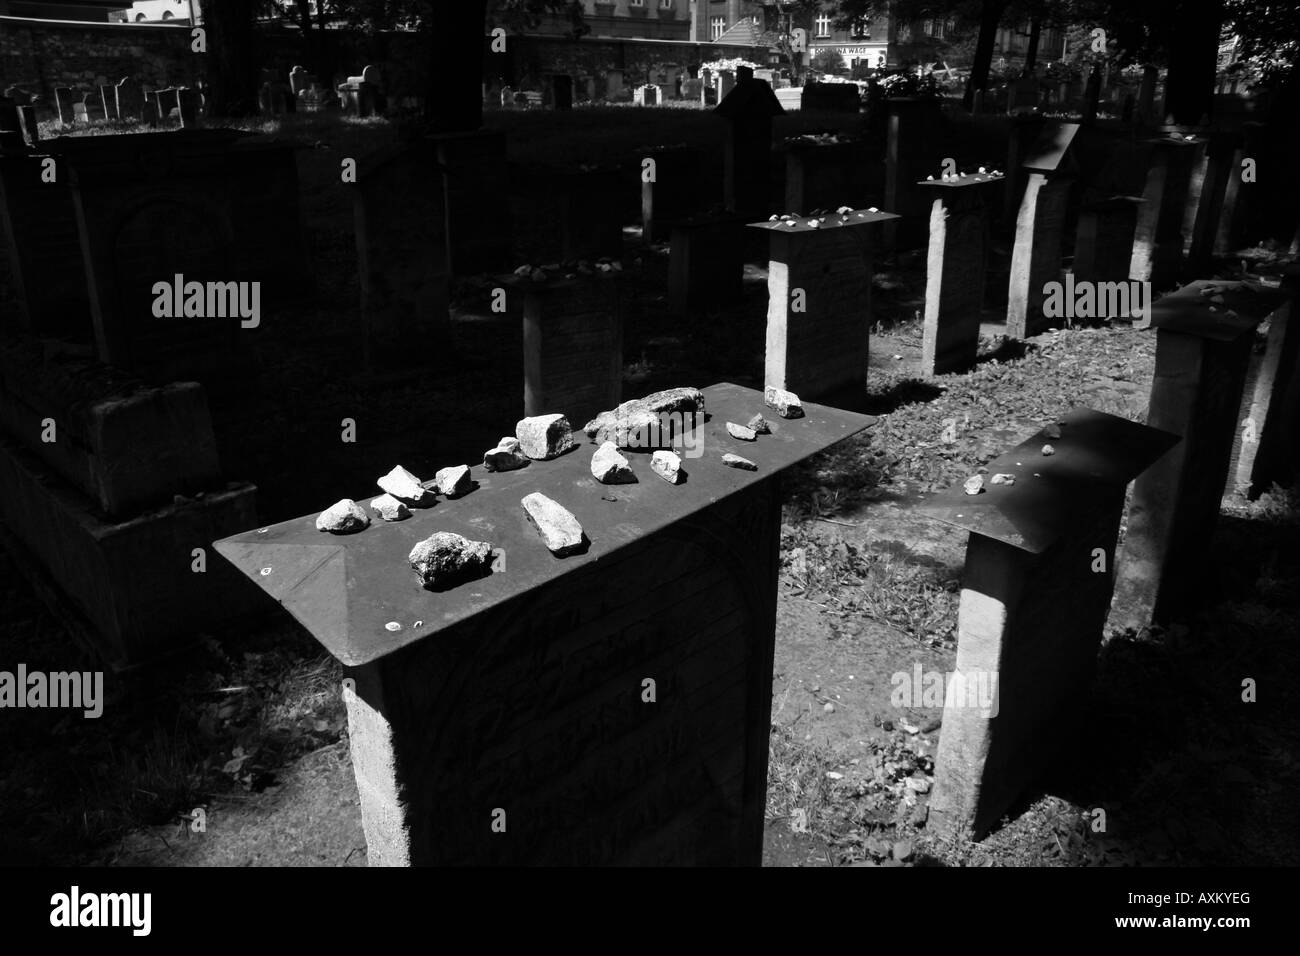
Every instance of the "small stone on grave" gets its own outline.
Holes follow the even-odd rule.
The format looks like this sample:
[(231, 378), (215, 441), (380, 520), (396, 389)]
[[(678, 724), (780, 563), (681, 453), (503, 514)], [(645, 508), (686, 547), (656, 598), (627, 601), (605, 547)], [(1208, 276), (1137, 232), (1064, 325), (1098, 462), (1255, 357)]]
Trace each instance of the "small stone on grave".
[(731, 422), (726, 422), (726, 428), (729, 434), (734, 438), (744, 441), (756, 441), (757, 433), (754, 429)]
[(522, 499), (521, 504), (529, 520), (536, 528), (550, 551), (557, 556), (563, 557), (580, 549), (584, 541), (583, 531), (577, 519), (557, 502), (535, 491)]
[(770, 423), (760, 414), (756, 414), (747, 422), (747, 427), (751, 429), (757, 434), (771, 434), (771, 428)]
[(503, 472), (515, 470), (525, 467), (530, 463), (530, 459), (523, 452), (518, 439), (510, 436), (504, 436), (499, 441), (498, 445), (484, 453), (483, 460), (484, 469), (490, 472)]
[(584, 430), (589, 437), (598, 442), (612, 441), (619, 448), (634, 447), (638, 448), (653, 447), (651, 443), (657, 439), (662, 448), (671, 444), (671, 429), (662, 426), (666, 416), (679, 415), (685, 428), (688, 416), (698, 422), (704, 414), (704, 396), (697, 388), (679, 387), (654, 393), (644, 398), (624, 402), (612, 410), (603, 412), (585, 425)]
[(666, 481), (672, 484), (680, 484), (681, 476), (681, 459), (675, 452), (660, 450), (654, 452), (651, 459), (651, 467), (653, 471)]
[(430, 494), (422, 485), (418, 478), (399, 464), (393, 468), (388, 474), (378, 479), (377, 484), (383, 491), (407, 503), (422, 503)]
[(469, 577), (478, 575), (487, 569), (491, 562), (492, 548), (489, 543), (470, 540), (453, 532), (436, 532), (428, 538), (417, 543), (409, 554), (409, 563), (425, 587), (436, 588), (443, 587)]
[(572, 429), (565, 415), (557, 413), (521, 419), (516, 426), (516, 435), (523, 453), (533, 460), (550, 460), (573, 448)]
[(455, 497), (464, 494), (470, 490), (473, 484), (469, 466), (465, 465), (460, 465), (439, 469), (435, 476), (435, 485), (438, 492), (447, 497)]
[(381, 519), (388, 522), (403, 520), (411, 516), (411, 512), (405, 504), (390, 494), (385, 494), (371, 500), (370, 506)]
[(315, 523), (318, 531), (342, 534), (356, 532), (368, 527), (370, 520), (363, 508), (351, 499), (342, 499), (321, 513)]
[(593, 455), (590, 466), (592, 475), (601, 483), (608, 484), (637, 483), (637, 479), (627, 458), (622, 455), (615, 444), (608, 441), (603, 443)]
[(753, 462), (745, 458), (733, 454), (727, 453), (722, 456), (723, 464), (729, 467), (750, 471), (757, 471), (757, 465)]
[(968, 495), (977, 495), (983, 492), (984, 479), (982, 475), (976, 475), (969, 478), (964, 482), (963, 487), (964, 493)]
[(1015, 482), (1015, 477), (1013, 474), (1005, 473), (997, 473), (992, 476), (991, 483), (996, 485), (999, 484), (1013, 485)]
[(802, 417), (804, 413), (798, 396), (792, 392), (772, 386), (766, 386), (765, 391), (765, 404), (777, 411), (780, 417), (788, 419), (796, 419)]
[(1050, 456), (1055, 454), (1055, 448), (1050, 444), (1045, 444), (1042, 448), (1041, 453), (1045, 456)]

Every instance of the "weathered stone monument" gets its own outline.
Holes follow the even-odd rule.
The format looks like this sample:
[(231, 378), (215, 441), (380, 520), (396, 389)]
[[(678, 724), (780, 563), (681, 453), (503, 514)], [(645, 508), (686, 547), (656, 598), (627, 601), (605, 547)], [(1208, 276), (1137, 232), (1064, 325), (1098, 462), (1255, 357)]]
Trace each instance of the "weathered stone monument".
[(1007, 336), (1016, 339), (1024, 339), (1044, 331), (1050, 323), (1043, 314), (1046, 282), (1059, 281), (1062, 261), (1061, 248), (1067, 204), (1077, 165), (1070, 154), (1070, 147), (1080, 125), (1052, 123), (1045, 126), (1039, 139), (1022, 164), (1028, 176), (1017, 219), (1008, 293)]
[(947, 690), (927, 828), (960, 839), (981, 839), (1063, 752), (1060, 744), (1081, 729), (1114, 583), (1114, 556), (1127, 485), (1177, 440), (1174, 435), (1081, 407), (988, 464), (989, 476), (975, 495), (962, 485), (923, 502), (920, 512), (969, 532), (958, 617), (957, 663)]
[[(669, 238), (673, 224), (699, 212), (703, 201), (703, 177), (704, 155), (701, 149), (683, 146), (653, 147), (638, 154), (641, 172), (641, 199), (643, 238), (644, 242), (660, 242)], [(652, 169), (653, 179), (646, 178)]]
[(354, 211), (360, 285), (364, 360), (368, 368), (436, 365), (448, 349), (449, 307), (449, 267), (443, 185), (428, 173), (434, 164), (434, 145), (424, 140), (405, 147), (394, 147), (358, 163)]
[(816, 397), (865, 386), (869, 347), (872, 259), (878, 225), (896, 218), (892, 213), (857, 210), (816, 219), (797, 218), (750, 224), (769, 233), (770, 252), (764, 383), (803, 396)]
[(1294, 315), (1295, 282), (1282, 286), (1287, 299), (1268, 315), (1264, 350), (1253, 350), (1247, 371), (1238, 423), (1229, 462), (1227, 490), (1255, 499), (1276, 483), (1286, 487), (1294, 472), (1286, 460), (1285, 443), (1299, 441), (1297, 407), (1297, 359), (1300, 354), (1300, 323)]
[(926, 376), (964, 371), (973, 366), (977, 357), (986, 268), (990, 210), (989, 200), (1005, 182), (1004, 177), (977, 173), (957, 178), (928, 180), (918, 184), (934, 194), (931, 211), (922, 348), (921, 371)]
[(724, 165), (724, 203), (728, 211), (752, 218), (767, 215), (770, 198), (770, 159), (772, 136), (772, 118), (784, 112), (766, 81), (752, 79), (736, 85), (713, 111), (726, 122)]
[(1159, 299), (1153, 307), (1151, 324), (1157, 335), (1156, 363), (1147, 423), (1182, 437), (1182, 442), (1160, 460), (1135, 484), (1119, 566), (1112, 625), (1140, 629), (1154, 622), (1164, 624), (1189, 609), (1210, 563), (1209, 548), (1228, 476), (1230, 458), (1256, 326), (1286, 298), (1280, 291), (1252, 290), (1237, 282), (1197, 281)]
[(562, 412), (572, 422), (584, 423), (621, 402), (623, 365), (623, 322), (616, 277), (603, 273), (588, 279), (514, 280), (507, 285), (507, 297), (521, 296), (523, 301), (524, 382), (524, 417)]
[(936, 103), (916, 98), (891, 98), (886, 101), (889, 114), (885, 177), (885, 207), (898, 215), (899, 221), (886, 227), (883, 236), (885, 246), (903, 249), (918, 248), (927, 242), (930, 198), (915, 185), (916, 180), (929, 173), (939, 173), (941, 159), (939, 130), (942, 119)]
[(659, 104), (660, 98), (660, 88), (654, 84), (645, 84), (634, 88), (633, 94), (633, 101), (635, 105), (642, 106), (655, 106)]
[[(737, 445), (722, 426), (765, 411), (762, 393), (725, 384), (703, 390), (711, 422), (696, 426), (702, 457), (685, 459), (686, 481), (670, 485), (634, 454), (637, 483), (602, 487), (590, 478), (593, 445), (509, 472), (473, 472), (479, 489), (395, 523), (377, 523), (356, 535), (322, 536), (311, 515), (218, 541), (216, 549), (295, 616), (345, 666), (350, 738), (371, 865), (467, 864), (638, 865), (758, 865), (762, 853), (780, 532), (779, 473), (872, 424), (868, 417), (806, 403), (804, 418), (772, 421), (774, 435), (744, 449), (759, 470), (729, 469), (720, 458)], [(414, 545), (440, 529), (484, 541), (508, 560), (508, 568), (435, 594), (425, 589), (406, 561)], [(586, 542), (586, 550), (556, 558), (530, 525), (520, 501), (538, 493), (572, 513)]]
[(1038, 113), (1022, 113), (1012, 117), (1005, 171), (1007, 179), (1002, 198), (1003, 203), (1001, 223), (1014, 226), (1023, 196), (1028, 174), (1023, 165), (1025, 158), (1035, 146), (1042, 134), (1047, 119)]
[(1129, 277), (1135, 280), (1152, 282), (1153, 291), (1160, 292), (1172, 286), (1180, 274), (1184, 240), (1182, 228), (1193, 166), (1204, 147), (1204, 141), (1193, 134), (1173, 133), (1150, 140), (1151, 158), (1143, 194), (1144, 204), (1140, 207)]

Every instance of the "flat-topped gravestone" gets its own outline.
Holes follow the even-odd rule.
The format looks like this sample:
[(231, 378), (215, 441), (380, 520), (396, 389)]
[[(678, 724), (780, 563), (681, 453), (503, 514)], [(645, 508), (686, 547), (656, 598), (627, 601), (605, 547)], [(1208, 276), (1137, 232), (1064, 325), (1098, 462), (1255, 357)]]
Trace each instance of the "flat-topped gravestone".
[(931, 198), (917, 188), (914, 182), (929, 172), (938, 170), (941, 158), (940, 133), (942, 118), (937, 103), (915, 98), (889, 98), (886, 102), (889, 115), (886, 151), (884, 206), (901, 217), (899, 222), (887, 226), (883, 232), (884, 245), (908, 250), (920, 247), (927, 242), (928, 219)]
[(860, 140), (842, 139), (836, 134), (813, 134), (793, 138), (785, 142), (786, 188), (782, 212), (798, 215), (811, 215), (818, 211), (830, 211), (844, 206), (857, 207), (865, 205), (867, 198), (866, 171), (869, 165), (867, 143)]
[(749, 224), (769, 232), (769, 275), (764, 384), (785, 389), (802, 396), (819, 397), (844, 389), (865, 387), (868, 362), (873, 249), (879, 224), (898, 218), (889, 212), (858, 210), (817, 219), (797, 218)]
[(1143, 201), (1140, 197), (1114, 196), (1083, 206), (1080, 211), (1077, 227), (1073, 271), (1076, 281), (1101, 282), (1128, 282), (1132, 251), (1139, 209)]
[(433, 145), (427, 141), (384, 151), (358, 163), (354, 211), (363, 324), (363, 358), (368, 368), (434, 365), (448, 351), (449, 307), (449, 274), (443, 185), (428, 173), (435, 163)]
[(990, 199), (996, 188), (1005, 186), (1005, 177), (976, 173), (948, 179), (928, 180), (917, 184), (934, 195), (931, 211), (921, 363), (922, 374), (928, 376), (964, 371), (973, 366), (977, 357), (987, 257)]
[(662, 242), (670, 237), (672, 224), (699, 212), (703, 201), (703, 180), (704, 154), (702, 149), (684, 146), (663, 146), (646, 150), (638, 154), (641, 175), (641, 199), (643, 238), (644, 242)]
[(563, 413), (577, 429), (603, 411), (616, 407), (621, 401), (623, 369), (623, 317), (615, 274), (601, 274), (590, 278), (535, 280), (528, 278), (512, 279), (504, 283), (508, 298), (518, 296), (523, 299), (524, 417)]
[(1080, 124), (1052, 123), (1045, 126), (1038, 140), (1025, 157), (1022, 165), (1028, 176), (1017, 219), (1008, 292), (1007, 335), (1014, 339), (1024, 339), (1044, 331), (1051, 323), (1043, 314), (1043, 304), (1048, 294), (1045, 284), (1059, 280), (1062, 261), (1062, 241), (1068, 201), (1073, 182), (1076, 165), (1070, 154), (1070, 148)]
[(1151, 156), (1143, 194), (1144, 203), (1139, 212), (1129, 276), (1134, 280), (1151, 282), (1154, 291), (1160, 292), (1174, 285), (1181, 268), (1184, 239), (1182, 230), (1193, 165), (1204, 148), (1204, 140), (1190, 134), (1173, 134), (1150, 140)]
[(1211, 565), (1209, 550), (1225, 486), (1256, 326), (1286, 299), (1280, 290), (1254, 290), (1239, 282), (1197, 281), (1159, 299), (1152, 308), (1151, 324), (1157, 335), (1156, 360), (1147, 423), (1180, 436), (1184, 440), (1135, 483), (1119, 567), (1112, 625), (1138, 629), (1175, 619), (1192, 605), (1199, 583)]
[(724, 165), (724, 203), (728, 211), (752, 218), (767, 215), (770, 198), (770, 160), (773, 118), (784, 113), (769, 84), (761, 80), (751, 79), (735, 85), (727, 95), (721, 97), (714, 113), (726, 122)]
[(673, 309), (679, 312), (687, 312), (735, 302), (741, 298), (745, 264), (745, 227), (748, 220), (743, 215), (725, 214), (699, 215), (675, 221), (672, 226), (669, 271), (669, 301)]
[[(351, 745), (371, 865), (468, 864), (637, 865), (759, 865), (763, 835), (780, 532), (779, 473), (871, 425), (869, 417), (806, 403), (804, 419), (772, 421), (772, 433), (743, 451), (759, 468), (754, 473), (726, 467), (720, 458), (738, 446), (723, 426), (764, 410), (762, 393), (723, 383), (703, 390), (710, 419), (686, 436), (703, 457), (683, 453), (685, 481), (672, 485), (651, 471), (648, 454), (628, 453), (638, 483), (601, 486), (590, 474), (593, 445), (507, 473), (472, 470), (478, 489), (394, 523), (375, 523), (358, 534), (335, 536), (316, 531), (314, 514), (218, 541), (216, 549), (289, 611), (344, 665)], [(440, 592), (425, 590), (407, 563), (412, 547), (441, 530), (494, 547), (491, 573)], [(585, 549), (562, 559), (552, 555), (520, 503), (538, 493), (575, 517), (587, 542)]]
[(1237, 430), (1230, 456), (1227, 490), (1253, 499), (1265, 492), (1276, 482), (1286, 488), (1292, 474), (1285, 461), (1284, 446), (1288, 438), (1296, 440), (1297, 418), (1293, 393), (1300, 345), (1300, 321), (1294, 316), (1295, 282), (1283, 284), (1282, 291), (1288, 298), (1268, 315), (1263, 352), (1253, 349), (1247, 372)]
[(1184, 218), (1186, 263), (1184, 273), (1190, 278), (1206, 274), (1210, 266), (1221, 218), (1224, 214), (1227, 190), (1231, 180), (1240, 180), (1242, 168), (1238, 158), (1245, 137), (1238, 131), (1216, 131), (1210, 135), (1203, 160), (1195, 171), (1200, 181), (1196, 192), (1198, 199), (1192, 216)]
[[(1062, 746), (1085, 724), (1087, 699), (1113, 588), (1114, 555), (1127, 484), (1178, 440), (1173, 435), (1093, 410), (1077, 408), (1010, 451), (989, 462), (981, 493), (970, 496), (961, 485), (925, 501), (919, 508), (922, 513), (969, 532), (959, 609), (957, 663), (945, 703), (927, 828), (960, 839), (981, 839), (1062, 754)], [(998, 475), (1014, 477), (1012, 482), (991, 480)], [(1047, 443), (1055, 450), (1050, 457), (1041, 452)]]

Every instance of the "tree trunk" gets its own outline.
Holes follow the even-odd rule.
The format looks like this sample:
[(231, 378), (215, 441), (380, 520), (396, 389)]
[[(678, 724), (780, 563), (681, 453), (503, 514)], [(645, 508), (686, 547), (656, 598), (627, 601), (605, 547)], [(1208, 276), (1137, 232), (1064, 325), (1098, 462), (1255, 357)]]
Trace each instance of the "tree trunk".
[(984, 0), (981, 8), (980, 27), (970, 75), (963, 97), (963, 107), (968, 110), (973, 108), (975, 90), (986, 90), (997, 32), (1006, 4), (1006, 0)]
[[(426, 86), (424, 113), (435, 132), (468, 132), (481, 128), (483, 119), (482, 82), (486, 44), (485, 35), (487, 0), (441, 0), (434, 5), (430, 27), (431, 67)], [(511, 41), (506, 37), (507, 50)]]
[(254, 0), (221, 0), (204, 6), (204, 22), (207, 33), (207, 79), (209, 87), (208, 111), (211, 116), (240, 117), (254, 115), (258, 112), (256, 57), (254, 46)]
[(1031, 19), (1029, 35), (1024, 64), (1024, 75), (1032, 75), (1035, 71), (1041, 31), (1041, 19), (1036, 16)]
[(1211, 116), (1217, 65), (1218, 46), (1223, 15), (1220, 0), (1180, 0), (1171, 16), (1165, 110), (1177, 125), (1198, 125)]

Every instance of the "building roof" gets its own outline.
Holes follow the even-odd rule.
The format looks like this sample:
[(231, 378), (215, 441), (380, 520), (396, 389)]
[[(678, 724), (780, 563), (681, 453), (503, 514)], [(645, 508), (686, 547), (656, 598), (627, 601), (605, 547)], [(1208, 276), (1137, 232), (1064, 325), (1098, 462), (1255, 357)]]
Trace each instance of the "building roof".
[(764, 31), (750, 19), (746, 18), (741, 20), (720, 35), (713, 43), (720, 45), (736, 45), (740, 46), (773, 48), (777, 46), (778, 36), (774, 31)]

